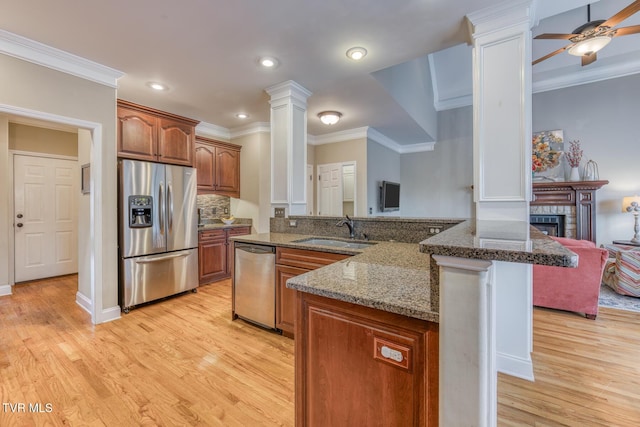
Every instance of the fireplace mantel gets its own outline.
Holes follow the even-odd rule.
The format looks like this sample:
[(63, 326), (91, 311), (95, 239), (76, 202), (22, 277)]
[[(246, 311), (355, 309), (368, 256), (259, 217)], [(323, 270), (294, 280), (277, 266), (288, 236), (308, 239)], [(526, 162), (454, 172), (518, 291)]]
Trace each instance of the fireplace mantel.
[(576, 214), (576, 238), (593, 241), (595, 244), (596, 234), (596, 218), (595, 214), (596, 208), (596, 191), (609, 182), (605, 180), (597, 181), (546, 182), (534, 182), (532, 186), (533, 188), (533, 197), (530, 206), (574, 206)]

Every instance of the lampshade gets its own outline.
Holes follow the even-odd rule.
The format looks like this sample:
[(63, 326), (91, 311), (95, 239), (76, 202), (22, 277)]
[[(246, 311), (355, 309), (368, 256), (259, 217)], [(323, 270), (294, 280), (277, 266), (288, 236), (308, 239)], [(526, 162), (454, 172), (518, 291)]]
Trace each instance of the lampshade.
[(334, 111), (323, 111), (318, 114), (318, 116), (323, 123), (327, 125), (332, 125), (337, 123), (340, 119), (342, 115), (340, 112)]
[(636, 213), (640, 212), (640, 196), (634, 195), (636, 196), (625, 197), (623, 198), (622, 207), (622, 212), (627, 212)]
[(603, 35), (585, 39), (575, 44), (570, 48), (568, 49), (568, 53), (575, 56), (581, 56), (589, 54), (589, 55), (597, 52), (606, 46), (611, 40), (610, 36)]

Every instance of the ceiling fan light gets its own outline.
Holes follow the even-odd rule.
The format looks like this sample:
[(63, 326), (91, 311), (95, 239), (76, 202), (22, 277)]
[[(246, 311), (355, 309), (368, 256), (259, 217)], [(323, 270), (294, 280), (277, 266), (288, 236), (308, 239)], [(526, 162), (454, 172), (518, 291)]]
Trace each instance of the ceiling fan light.
[(611, 40), (611, 36), (603, 35), (585, 39), (576, 43), (570, 48), (568, 49), (568, 53), (572, 55), (577, 56), (589, 55), (597, 52), (606, 46)]
[(318, 114), (318, 116), (322, 122), (326, 125), (333, 125), (337, 123), (340, 119), (342, 115), (340, 112), (334, 111), (323, 111)]

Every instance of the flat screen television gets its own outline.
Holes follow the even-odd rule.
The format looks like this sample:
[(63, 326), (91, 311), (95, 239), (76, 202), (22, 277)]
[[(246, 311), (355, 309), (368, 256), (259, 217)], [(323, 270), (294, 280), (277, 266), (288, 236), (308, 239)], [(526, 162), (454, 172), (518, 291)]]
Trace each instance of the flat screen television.
[(397, 211), (399, 210), (400, 200), (400, 184), (398, 183), (387, 181), (382, 181), (380, 188), (380, 209), (382, 212)]

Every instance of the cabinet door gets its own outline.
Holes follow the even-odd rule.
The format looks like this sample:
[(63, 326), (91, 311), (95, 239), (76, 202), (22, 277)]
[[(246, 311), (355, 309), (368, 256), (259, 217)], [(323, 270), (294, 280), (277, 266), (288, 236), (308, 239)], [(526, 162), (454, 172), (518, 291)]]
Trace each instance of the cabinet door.
[(216, 168), (215, 172), (216, 178), (216, 192), (234, 197), (239, 197), (240, 185), (240, 152), (232, 149), (220, 147), (216, 147)]
[(118, 106), (117, 112), (118, 116), (118, 157), (123, 157), (141, 160), (156, 161), (156, 148), (157, 138), (156, 117), (152, 115)]
[(438, 328), (436, 324), (309, 294), (297, 292), (296, 342), (296, 420), (300, 420), (299, 425), (334, 426), (339, 425), (369, 426), (373, 425), (438, 426)]
[(216, 230), (201, 233), (199, 245), (199, 272), (200, 284), (210, 283), (227, 277), (227, 254), (226, 233), (222, 230)]
[(165, 118), (160, 118), (158, 130), (158, 161), (166, 163), (188, 166), (193, 166), (194, 132), (194, 127), (188, 124)]
[(276, 327), (282, 331), (284, 335), (293, 338), (294, 334), (295, 320), (296, 295), (296, 291), (286, 287), (286, 281), (291, 278), (309, 271), (305, 269), (280, 265), (276, 265)]
[(195, 143), (195, 166), (197, 170), (197, 185), (198, 191), (215, 191), (215, 183), (214, 179), (215, 173), (215, 148), (209, 144)]

